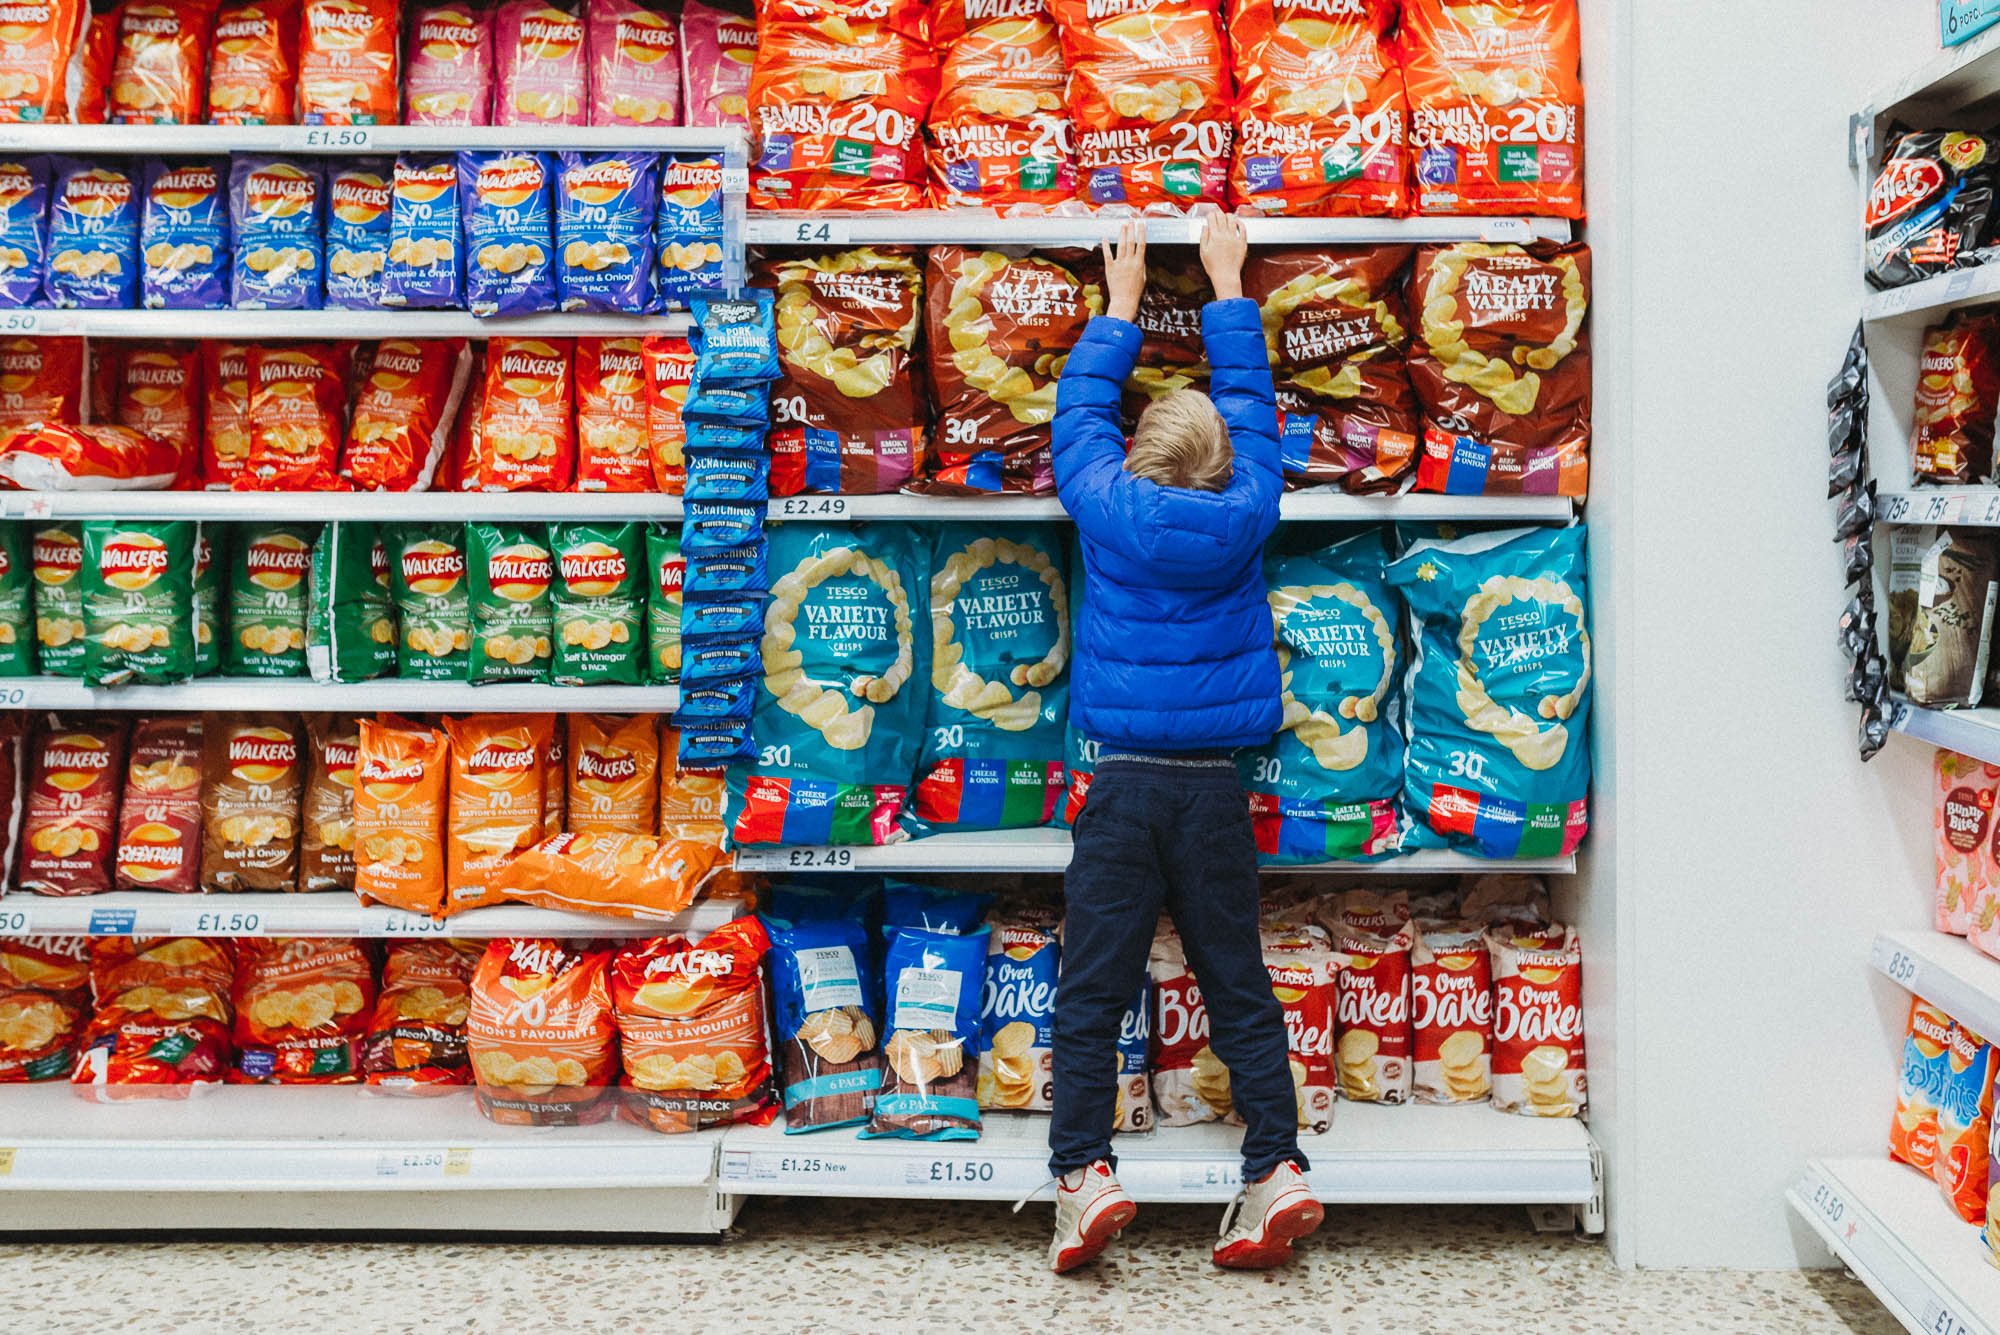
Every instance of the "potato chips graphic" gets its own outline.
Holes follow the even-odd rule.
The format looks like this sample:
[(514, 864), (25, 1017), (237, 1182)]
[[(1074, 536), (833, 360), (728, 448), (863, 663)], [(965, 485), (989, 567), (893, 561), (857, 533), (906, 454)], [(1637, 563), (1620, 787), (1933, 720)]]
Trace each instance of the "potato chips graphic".
[(982, 1109), (1048, 1111), (1053, 1107), (1053, 1029), (1058, 963), (1058, 943), (1052, 915), (1016, 913), (999, 915), (991, 928), (982, 1005), (982, 1040), (977, 1079), (977, 1098)]
[(665, 4), (626, 0), (588, 0), (586, 17), (589, 61), (590, 120), (593, 125), (670, 126), (679, 124), (681, 71), (678, 16)]
[(436, 915), (442, 912), (446, 891), (444, 832), (447, 796), (449, 742), (442, 732), (386, 717), (383, 722), (359, 721), (355, 802), (355, 890), (364, 902), (378, 902), (408, 911)]
[(748, 91), (758, 43), (754, 20), (725, 8), (695, 0), (687, 0), (682, 8), (681, 33), (684, 46), (684, 87), (685, 123), (691, 126), (715, 126), (746, 123), (748, 112)]
[(471, 625), (468, 676), (475, 683), (497, 681), (546, 681), (554, 652), (554, 632), (550, 591), (555, 579), (545, 525), (473, 522), (465, 527)]
[(398, 0), (304, 0), (304, 19), (299, 60), (299, 103), (302, 123), (310, 125), (394, 125), (398, 109)]
[(1426, 927), (1418, 931), (1412, 953), (1411, 1004), (1415, 1098), (1422, 1103), (1459, 1103), (1483, 1101), (1491, 1095), (1492, 997), (1490, 956), (1481, 930), (1475, 923)]
[(1075, 195), (1076, 169), (1064, 96), (1066, 68), (1047, 0), (991, 7), (954, 1), (936, 7), (931, 37), (941, 59), (941, 88), (928, 113), (927, 132), (931, 187), (941, 206), (997, 206), (1018, 202), (1053, 204)]
[(641, 338), (579, 338), (576, 343), (576, 433), (578, 456), (576, 483), (577, 491), (638, 492), (655, 490), (646, 404), (646, 377)]
[(0, 939), (0, 987), (35, 991), (53, 995), (83, 995), (90, 986), (90, 937), (66, 935), (61, 936), (25, 936)]
[(123, 350), (122, 381), (116, 406), (118, 423), (174, 448), (182, 462), (176, 487), (193, 483), (199, 471), (205, 420), (201, 347), (193, 340), (137, 341)]
[(609, 980), (610, 951), (575, 950), (569, 942), (529, 938), (489, 942), (475, 973), (467, 1029), (467, 1044), (482, 1112), (493, 1122), (512, 1125), (581, 1125), (613, 1116), (618, 1075), (617, 1038)]
[(111, 889), (117, 806), (123, 782), (128, 727), (123, 720), (107, 717), (43, 715), (28, 738), (25, 806), (20, 828), (16, 886), (27, 893), (51, 895), (96, 894)]
[(451, 913), (502, 901), (501, 878), (516, 855), (540, 841), (542, 825), (542, 761), (557, 721), (553, 714), (506, 714), (447, 718), (442, 725), (452, 747), (446, 830), (446, 913)]
[(162, 716), (137, 721), (130, 739), (116, 853), (115, 874), (117, 888), (186, 893), (200, 889), (202, 756), (203, 752), (200, 718)]
[(466, 306), (475, 316), (524, 314), (556, 308), (555, 256), (552, 207), (555, 160), (552, 154), (514, 151), (487, 152), (463, 150), (458, 154), (458, 185), (465, 240)]
[(589, 69), (582, 0), (501, 0), (496, 9), (493, 39), (498, 59), (491, 121), (496, 125), (582, 125), (588, 118)]
[[(1267, 920), (1260, 928), (1265, 968), (1284, 1016), (1288, 1056), (1300, 1131), (1320, 1134), (1330, 1128), (1336, 1094), (1352, 1085), (1365, 1092), (1373, 1080), (1377, 1091), (1398, 1062), (1377, 1060), (1383, 1036), (1374, 1029), (1356, 1026), (1353, 1039), (1337, 1050), (1334, 1041), (1341, 956), (1321, 928)], [(1195, 1092), (1235, 1125), (1243, 1121), (1229, 1094), (1229, 1072), (1212, 1050), (1203, 1049), (1193, 1060)], [(1407, 1036), (1403, 1038), (1398, 1085), (1409, 1080)], [(1401, 1023), (1406, 1035), (1408, 1006), (1404, 1006)], [(1393, 1036), (1394, 1022), (1380, 1027)], [(1403, 977), (1407, 984), (1406, 955)]]
[(210, 50), (207, 96), (208, 125), (281, 125), (293, 122), (297, 78), (300, 0), (223, 0), (217, 9)]
[(485, 949), (483, 942), (446, 939), (391, 942), (383, 964), (380, 991), (366, 1037), (362, 1063), (366, 1081), (372, 1087), (392, 1093), (417, 1095), (444, 1092), (473, 1083), (466, 1038), (473, 974)]
[(202, 885), (207, 891), (292, 891), (298, 888), (298, 834), (305, 775), (306, 735), (295, 714), (236, 712), (203, 715), (203, 830)]
[(140, 181), (123, 159), (85, 160), (55, 156), (49, 160), (51, 180), (45, 289), (50, 303), (57, 308), (126, 309), (135, 305), (140, 271), (139, 239)]
[(201, 475), (201, 484), (209, 490), (229, 490), (247, 465), (251, 442), (249, 417), (250, 395), (249, 366), (251, 347), (233, 342), (204, 340), (200, 345), (203, 352), (205, 425)]
[[(215, 309), (228, 304), (230, 274), (228, 165), (223, 159), (173, 160), (147, 159), (143, 168), (144, 195), (141, 204), (141, 304), (149, 309)], [(129, 421), (124, 424), (145, 429), (142, 422)]]
[(197, 1086), (222, 1082), (230, 1060), (234, 947), (227, 939), (111, 937), (91, 941), (91, 976), (94, 1010), (80, 1039), (70, 1079), (81, 1096), (96, 1102), (155, 1097), (186, 1097)]
[(771, 943), (768, 957), (774, 1008), (773, 1025), (780, 1052), (787, 1133), (865, 1122), (872, 1110), (885, 1070), (877, 1042), (881, 1029), (880, 987), (867, 928), (858, 920), (819, 921), (794, 913), (789, 920), (767, 915), (761, 920)]
[(232, 998), (237, 1052), (229, 1083), (312, 1084), (353, 1084), (362, 1079), (361, 1054), (376, 996), (372, 961), (363, 942), (345, 938), (247, 938), (238, 942)]
[(776, 1115), (776, 1094), (766, 1041), (761, 963), (771, 944), (758, 918), (745, 917), (726, 924), (696, 942), (680, 934), (642, 942), (618, 953), (611, 962), (612, 991), (625, 1081), (620, 1114), (627, 1120), (668, 1134), (739, 1122), (763, 1124)]
[(649, 304), (652, 284), (654, 228), (659, 196), (657, 157), (651, 153), (565, 151), (560, 154), (556, 202), (555, 242), (560, 262), (556, 271), (559, 303), (562, 311), (643, 312)]
[(1339, 1037), (1335, 1049), (1335, 1063), (1342, 1097), (1358, 1102), (1399, 1103), (1410, 1100), (1413, 1083), (1413, 1033), (1410, 1007), (1412, 930), (1406, 924), (1392, 934), (1350, 929), (1335, 931), (1332, 946), (1346, 957), (1338, 966), (1336, 1016)]
[(1493, 1104), (1500, 1111), (1540, 1117), (1582, 1117), (1588, 1105), (1581, 988), (1581, 947), (1575, 928), (1554, 924), (1538, 931), (1496, 927), (1488, 932), (1494, 983)]

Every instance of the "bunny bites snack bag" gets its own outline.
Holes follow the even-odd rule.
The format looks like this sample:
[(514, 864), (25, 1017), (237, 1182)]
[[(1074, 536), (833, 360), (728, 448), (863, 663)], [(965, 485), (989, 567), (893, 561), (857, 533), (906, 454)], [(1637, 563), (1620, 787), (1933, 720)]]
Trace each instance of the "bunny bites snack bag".
[(405, 122), (411, 125), (483, 126), (489, 122), (493, 80), (492, 9), (484, 0), (422, 0), (405, 8), (404, 17), (408, 48), (404, 74)]
[(393, 125), (398, 109), (398, 0), (304, 0), (304, 25), (301, 40), (299, 96), (302, 123), (309, 125)]
[(224, 0), (217, 11), (209, 59), (207, 122), (212, 125), (282, 125), (294, 122), (301, 0)]

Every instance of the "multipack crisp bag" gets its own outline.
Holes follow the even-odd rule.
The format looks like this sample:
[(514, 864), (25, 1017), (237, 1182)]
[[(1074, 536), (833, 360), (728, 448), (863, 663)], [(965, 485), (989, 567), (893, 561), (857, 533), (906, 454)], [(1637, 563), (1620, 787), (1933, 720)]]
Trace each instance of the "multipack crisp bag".
[(498, 60), (492, 119), (494, 125), (585, 125), (590, 74), (582, 0), (497, 0), (493, 38)]
[(64, 896), (102, 893), (111, 889), (117, 810), (123, 784), (128, 729), (124, 720), (107, 717), (44, 715), (28, 736), (25, 796), (20, 826), (15, 888), (26, 893)]
[(929, 370), (937, 405), (932, 457), (923, 482), (925, 490), (959, 494), (1050, 493), (1054, 490), (1050, 424), (1055, 414), (1056, 386), (1071, 349), (1091, 317), (1104, 311), (1101, 265), (1085, 251), (1039, 255), (1013, 250), (936, 246), (927, 251), (925, 279)]
[(1483, 1101), (1491, 1095), (1493, 1018), (1491, 960), (1482, 929), (1476, 923), (1419, 926), (1411, 953), (1410, 1023), (1413, 1037), (1414, 1094), (1418, 1102), (1449, 1104)]
[(574, 833), (652, 834), (655, 827), (660, 765), (660, 750), (656, 715), (617, 716), (573, 713), (566, 715), (567, 828)]
[(988, 537), (989, 527), (947, 523), (934, 529), (930, 554), (931, 681), (914, 800), (903, 821), (913, 833), (1039, 826), (1049, 822), (1064, 791), (1062, 752), (1067, 713), (1070, 609), (1065, 540), (1052, 525), (1009, 527), (1007, 538)]
[(483, 0), (421, 0), (405, 7), (404, 20), (408, 48), (404, 68), (405, 123), (412, 125), (485, 126), (489, 121), (493, 82), (492, 7)]
[(232, 249), (231, 306), (241, 309), (284, 310), (318, 310), (323, 305), (323, 227), (325, 162), (314, 158), (283, 158), (239, 153), (231, 158), (230, 186)]
[(393, 234), (393, 164), (389, 158), (365, 157), (345, 161), (335, 160), (328, 164), (328, 205), (324, 243), (326, 264), (325, 305), (334, 308), (368, 310), (383, 306), (383, 278)]
[(647, 308), (652, 282), (654, 229), (658, 195), (658, 161), (653, 153), (626, 151), (598, 152), (561, 152), (556, 202), (555, 244), (561, 261), (556, 271), (559, 308), (567, 312), (589, 311), (643, 313)]
[(228, 587), (230, 636), (223, 662), (230, 675), (264, 677), (295, 677), (307, 675), (307, 631), (313, 546), (321, 531), (317, 524), (254, 524), (238, 529), (229, 569)]
[(229, 1082), (292, 1085), (331, 1085), (360, 1083), (362, 1051), (376, 995), (373, 962), (364, 942), (347, 938), (251, 938), (236, 942), (236, 966), (232, 994), (236, 1056)]
[(220, 309), (228, 304), (230, 284), (230, 218), (228, 168), (222, 160), (172, 161), (149, 157), (143, 167), (144, 193), (140, 208), (141, 304), (148, 309)]
[(140, 267), (139, 234), (141, 183), (122, 158), (87, 160), (52, 156), (50, 163), (50, 198), (45, 289), (49, 303), (58, 308), (125, 309), (135, 306)]
[(1281, 674), (1283, 719), (1272, 741), (1237, 752), (1237, 764), (1249, 796), (1261, 862), (1312, 863), (1381, 856), (1398, 849), (1401, 833), (1397, 801), (1403, 782), (1401, 596), (1384, 578), (1387, 556), (1380, 530), (1372, 530), (1324, 549), (1266, 560), (1265, 576)]
[(518, 151), (490, 152), (463, 150), (458, 155), (457, 174), (466, 253), (466, 307), (477, 316), (515, 315), (556, 309), (556, 289), (552, 194), (555, 171), (553, 154)]
[(891, 931), (883, 967), (887, 1014), (883, 1053), (887, 1069), (872, 1113), (860, 1136), (942, 1141), (978, 1139), (982, 1120), (977, 1091), (982, 1024), (981, 1004), (990, 931), (983, 926), (962, 936), (898, 926)]
[(301, 17), (300, 0), (223, 0), (217, 9), (208, 64), (207, 123), (213, 125), (286, 125), (294, 121)]
[[(668, 525), (651, 525), (646, 532), (648, 582), (647, 597), (648, 653), (646, 679), (649, 684), (670, 684), (678, 681), (682, 658), (681, 632), (683, 619), (686, 560), (681, 551), (678, 528)], [(760, 600), (750, 596), (743, 601), (744, 608), (753, 609), (761, 626), (762, 605)]]
[(654, 489), (668, 494), (681, 495), (685, 480), (686, 424), (682, 416), (693, 377), (695, 358), (688, 340), (681, 336), (649, 334), (642, 341), (642, 357), (645, 380), (645, 416)]
[(1938, 931), (1965, 936), (1974, 928), (1976, 907), (2000, 881), (2000, 868), (1996, 868), (1994, 840), (1999, 831), (1994, 822), (1996, 802), (2000, 802), (2000, 767), (1941, 748), (1935, 752), (1934, 833), (1936, 872), (1935, 926)]
[(494, 491), (555, 491), (567, 489), (574, 474), (573, 340), (509, 337), (489, 340), (478, 416), (478, 454), (472, 476), (475, 489)]
[(1411, 1009), (1413, 931), (1406, 921), (1392, 931), (1342, 926), (1332, 932), (1333, 946), (1343, 957), (1338, 964), (1336, 1014), (1339, 1037), (1333, 1053), (1342, 1097), (1355, 1102), (1402, 1103), (1411, 1099), (1414, 1077), (1414, 1028)]
[(1928, 1174), (1933, 1171), (1938, 1152), (1939, 1108), (1950, 1080), (1948, 1057), (1953, 1020), (1940, 1009), (1920, 999), (1913, 999), (1901, 1061), (1896, 1108), (1889, 1135), (1889, 1156)]
[(407, 152), (398, 156), (393, 169), (391, 197), (391, 235), (382, 282), (382, 304), (392, 308), (456, 308), (465, 305), (464, 268), (457, 156), (453, 153)]
[(1915, 480), (1942, 484), (1978, 484), (1993, 474), (1994, 413), (2000, 410), (2000, 316), (1990, 311), (1954, 311), (1944, 324), (1924, 330), (1912, 422), (1911, 453)]
[(376, 524), (344, 520), (324, 525), (312, 546), (306, 621), (305, 655), (307, 670), (316, 682), (352, 682), (393, 675), (398, 667), (396, 608), (390, 588), (388, 556)]
[(71, 337), (25, 337), (0, 340), (0, 437), (40, 423), (81, 424), (82, 418), (86, 356), (84, 339)]
[(399, 0), (305, 0), (299, 62), (299, 105), (302, 123), (309, 125), (394, 125), (398, 110)]
[(1135, 321), (1142, 335), (1137, 362), (1121, 393), (1121, 412), (1131, 426), (1152, 402), (1178, 389), (1191, 388), (1207, 391), (1211, 375), (1202, 334), (1202, 312), (1214, 298), (1213, 288), (1195, 253), (1179, 248), (1155, 252), (1146, 267), (1146, 282)]
[(361, 720), (358, 725), (357, 770), (354, 808), (355, 836), (355, 891), (362, 901), (435, 916), (442, 912), (446, 894), (445, 821), (449, 775), (449, 741), (443, 732), (386, 716), (382, 721)]
[(543, 525), (477, 522), (466, 525), (466, 557), (469, 575), (470, 646), (468, 672), (471, 681), (547, 681), (554, 648), (551, 591), (555, 576), (546, 530)]
[(684, 306), (693, 296), (719, 292), (722, 287), (723, 232), (722, 158), (717, 154), (667, 153), (659, 158), (660, 195), (655, 220), (656, 267), (652, 306), (657, 310)]
[(1059, 970), (1059, 942), (1052, 916), (1031, 912), (998, 913), (989, 928), (989, 946), (982, 998), (982, 1029), (976, 1097), (981, 1109), (1045, 1111), (1052, 1109), (1054, 1008)]
[(624, 1119), (662, 1132), (675, 1133), (734, 1123), (766, 1124), (775, 1114), (776, 1093), (767, 1042), (762, 963), (771, 943), (755, 916), (735, 919), (696, 941), (679, 934), (639, 942), (612, 957), (611, 981), (624, 1075), (621, 1110)]
[(751, 17), (703, 0), (686, 0), (681, 13), (685, 123), (690, 126), (716, 126), (745, 123), (748, 116), (748, 92), (757, 46), (756, 24)]
[[(48, 5), (25, 8), (8, 22), (7, 40), (0, 49), (0, 123), (64, 123), (70, 120), (70, 107), (66, 97), (66, 74), (80, 35), (80, 23), (89, 12), (82, 0), (55, 0)], [(91, 15), (93, 28), (99, 22)]]
[(79, 1042), (71, 1080), (80, 1096), (92, 1101), (118, 1101), (135, 1098), (186, 1097), (198, 1086), (222, 1083), (230, 1063), (235, 943), (225, 939), (120, 936), (92, 940), (90, 969), (93, 1011)]
[(583, 943), (533, 938), (490, 941), (474, 973), (466, 1036), (481, 1112), (494, 1122), (509, 1125), (579, 1125), (601, 1121), (613, 1114), (618, 1071), (617, 1036), (609, 978), (611, 951), (582, 949)]
[(1409, 148), (1414, 210), (1426, 215), (1548, 215), (1575, 219), (1583, 217), (1583, 91), (1580, 81), (1580, 43), (1576, 0), (1515, 0), (1507, 4), (1467, 5), (1448, 0), (1403, 0), (1397, 42), (1411, 113)]
[(646, 376), (641, 337), (624, 338), (578, 338), (575, 347), (575, 430), (577, 449), (576, 491), (639, 492), (655, 490), (646, 413)]
[[(50, 193), (50, 164), (46, 156), (30, 155), (0, 162), (0, 305), (19, 308), (36, 304), (42, 295), (47, 252)], [(6, 120), (4, 105), (0, 105), (0, 123)], [(0, 49), (0, 64), (6, 56)]]
[(645, 674), (647, 584), (644, 526), (637, 524), (550, 524), (548, 538), (556, 577), (551, 588), (555, 637), (552, 680), (562, 685), (640, 684)]
[(448, 914), (501, 901), (489, 888), (503, 876), (514, 857), (541, 840), (543, 784), (541, 767), (557, 721), (553, 714), (464, 715), (443, 720), (442, 727), (451, 744), (446, 833), (446, 898), (443, 911)]
[(470, 1009), (472, 977), (484, 950), (484, 942), (448, 939), (392, 941), (383, 962), (380, 990), (369, 1025), (362, 1061), (365, 1080), (373, 1089), (400, 1094), (443, 1093), (473, 1083), (466, 1032)]
[(429, 490), (446, 451), (452, 424), (463, 406), (470, 380), (471, 356), (466, 340), (456, 338), (419, 340), (388, 338), (362, 350), (355, 369), (363, 374), (354, 391), (340, 473), (362, 490), (407, 491)]
[(1066, 68), (1047, 0), (1032, 0), (1027, 4), (1003, 6), (945, 3), (935, 8), (931, 36), (941, 60), (939, 91), (928, 112), (926, 130), (932, 187), (941, 206), (1000, 206), (1019, 202), (1055, 204), (1073, 197), (1076, 187), (1076, 169), (1064, 99)]
[(1161, 917), (1150, 949), (1148, 970), (1152, 988), (1151, 1091), (1161, 1126), (1184, 1126), (1218, 1119), (1234, 1108), (1229, 1091), (1229, 1072), (1210, 1045), (1210, 1023), (1199, 985), (1189, 965), (1184, 943), (1167, 918)]
[(1946, 1081), (1938, 1109), (1937, 1151), (1933, 1165), (1933, 1178), (1956, 1213), (1968, 1223), (1983, 1224), (1988, 1211), (1989, 1140), (1993, 1114), (1996, 1064), (2000, 1059), (1993, 1046), (1965, 1025), (1953, 1023), (1945, 1060)]
[(212, 490), (229, 490), (246, 466), (250, 448), (250, 347), (239, 343), (205, 339), (201, 344), (204, 370), (204, 402), (205, 416), (201, 472), (203, 487)]
[(215, 13), (215, 0), (130, 0), (121, 6), (108, 88), (105, 121), (114, 124), (199, 124), (205, 105), (207, 52)]
[[(34, 609), (34, 577), (32, 557), (32, 528), (24, 522), (0, 523), (0, 677), (32, 676), (36, 671), (36, 631)], [(0, 741), (0, 750), (12, 744), (8, 741)]]
[(192, 521), (139, 522), (92, 520), (84, 521), (84, 617), (86, 628), (85, 677), (95, 686), (116, 686), (131, 683), (161, 685), (183, 680), (194, 673), (195, 622), (192, 596), (194, 545), (198, 525)]
[(181, 450), (127, 427), (45, 423), (38, 427), (22, 428), (0, 443), (0, 481), (28, 491), (156, 490), (168, 487), (182, 474)]
[(354, 801), (359, 751), (358, 719), (350, 715), (308, 714), (304, 716), (308, 746), (307, 784), (301, 802), (301, 890), (353, 890), (355, 873)]
[(1410, 737), (1404, 772), (1404, 804), (1419, 837), (1466, 847), (1490, 858), (1549, 857), (1573, 853), (1587, 828), (1591, 770), (1588, 741), (1592, 665), (1584, 526), (1562, 529), (1496, 530), (1455, 539), (1421, 538), (1387, 568), (1386, 581), (1400, 591), (1412, 614), (1416, 640), (1409, 675)]
[(200, 345), (192, 340), (136, 340), (124, 349), (116, 408), (119, 423), (175, 450), (180, 462), (176, 484), (187, 485), (199, 476), (205, 413), (202, 401), (203, 372)]
[(1490, 928), (1487, 935), (1494, 981), (1493, 1104), (1499, 1111), (1537, 1117), (1583, 1117), (1588, 1109), (1580, 942), (1575, 928), (1552, 923), (1537, 929), (1513, 926)]
[[(1397, 1085), (1408, 1081), (1406, 1005), (1402, 1011), (1403, 1059), (1378, 1063), (1366, 1040), (1380, 1038), (1376, 1030), (1364, 1025), (1353, 1030), (1359, 1037), (1344, 1059), (1334, 1047), (1341, 957), (1320, 927), (1267, 921), (1260, 928), (1263, 960), (1273, 993), (1282, 1008), (1287, 1037), (1287, 1063), (1294, 1091), (1298, 1130), (1320, 1135), (1330, 1129), (1336, 1093), (1380, 1091), (1383, 1068), (1398, 1072)], [(1231, 1073), (1210, 1048), (1191, 1059), (1196, 1095), (1234, 1125), (1243, 1123), (1242, 1111), (1234, 1103)], [(1407, 954), (1403, 977), (1407, 983)]]
[(78, 1032), (89, 1013), (89, 963), (91, 938), (80, 936), (32, 936), (11, 938), (0, 946), (0, 1084), (25, 1083), (64, 1078), (71, 1069)]
[(627, 833), (571, 833), (555, 834), (516, 856), (497, 877), (491, 892), (507, 900), (557, 911), (593, 913), (669, 921), (686, 911), (704, 888), (723, 853), (715, 842)]
[(466, 680), (471, 635), (464, 528), (458, 524), (414, 523), (383, 526), (382, 535), (400, 627), (399, 673), (401, 677), (428, 680)]
[(296, 714), (262, 712), (210, 713), (203, 714), (202, 889), (212, 892), (254, 891), (289, 892), (298, 888), (298, 837), (305, 777), (306, 735)]
[(883, 1080), (884, 1064), (877, 1040), (882, 1031), (881, 984), (868, 931), (861, 921), (850, 919), (779, 919), (766, 915), (761, 919), (770, 943), (769, 959), (786, 1131), (792, 1133), (866, 1123)]
[(40, 671), (45, 675), (63, 677), (84, 676), (86, 624), (84, 619), (83, 578), (84, 554), (79, 523), (35, 525), (31, 530), (30, 546), (37, 652)]
[(594, 125), (671, 126), (679, 124), (681, 73), (679, 27), (674, 12), (664, 3), (647, 4), (639, 0), (586, 0), (587, 45), (589, 61), (590, 123)]
[(897, 818), (908, 798), (925, 708), (924, 680), (930, 668), (930, 638), (915, 635), (911, 599), (928, 587), (928, 568), (916, 534), (903, 525), (830, 526), (788, 523), (770, 531), (768, 565), (775, 573), (759, 648), (760, 673), (753, 728), (761, 752), (757, 764), (730, 766), (729, 824), (736, 843), (883, 844), (903, 838)]

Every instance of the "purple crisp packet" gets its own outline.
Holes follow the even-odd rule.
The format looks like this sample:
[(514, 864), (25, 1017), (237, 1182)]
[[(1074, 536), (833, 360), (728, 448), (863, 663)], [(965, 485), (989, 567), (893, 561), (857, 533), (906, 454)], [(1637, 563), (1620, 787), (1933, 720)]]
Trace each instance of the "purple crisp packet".
[(108, 158), (96, 161), (57, 157), (50, 159), (51, 191), (48, 256), (43, 282), (52, 305), (66, 309), (130, 309), (136, 302), (139, 261), (139, 190), (125, 158)]
[(476, 316), (514, 315), (554, 310), (557, 305), (551, 207), (554, 160), (551, 154), (520, 151), (461, 151), (458, 156), (458, 180), (464, 227), (467, 308)]
[(558, 251), (557, 284), (561, 311), (645, 313), (651, 293), (658, 164), (654, 153), (630, 151), (596, 152), (563, 151), (557, 194), (556, 246)]
[(400, 154), (395, 163), (391, 207), (391, 238), (382, 287), (382, 305), (399, 308), (458, 308), (464, 305), (464, 278), (456, 154), (449, 152), (417, 152)]
[(26, 156), (10, 161), (0, 161), (0, 306), (19, 307), (41, 304), (46, 250), (49, 174), (47, 158)]
[(141, 205), (141, 304), (148, 309), (218, 309), (228, 307), (230, 261), (228, 167), (225, 159), (171, 162), (149, 157), (143, 167), (144, 194)]
[(319, 310), (323, 299), (323, 263), (324, 161), (317, 159), (246, 155), (232, 157), (230, 177), (232, 256), (231, 306), (241, 309), (282, 310)]

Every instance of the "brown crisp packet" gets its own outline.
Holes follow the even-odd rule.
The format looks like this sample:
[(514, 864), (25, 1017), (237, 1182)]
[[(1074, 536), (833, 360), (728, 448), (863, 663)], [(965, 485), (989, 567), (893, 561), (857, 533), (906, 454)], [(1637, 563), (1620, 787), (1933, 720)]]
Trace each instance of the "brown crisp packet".
[(1977, 530), (1943, 529), (1922, 558), (1918, 586), (1918, 604), (1904, 661), (1905, 688), (1912, 702), (1933, 707), (1978, 707), (1984, 695), (1987, 662), (2000, 587), (2000, 547), (1991, 535)]
[(295, 891), (299, 886), (298, 832), (304, 773), (304, 732), (294, 714), (252, 713), (211, 713), (203, 715), (203, 835), (202, 884), (207, 891)]
[(354, 795), (358, 748), (358, 719), (348, 715), (312, 714), (303, 717), (308, 742), (307, 775), (301, 810), (301, 883), (304, 890), (353, 890), (355, 880)]
[(138, 721), (131, 734), (115, 861), (116, 888), (182, 893), (199, 891), (202, 732), (199, 718), (164, 716)]

